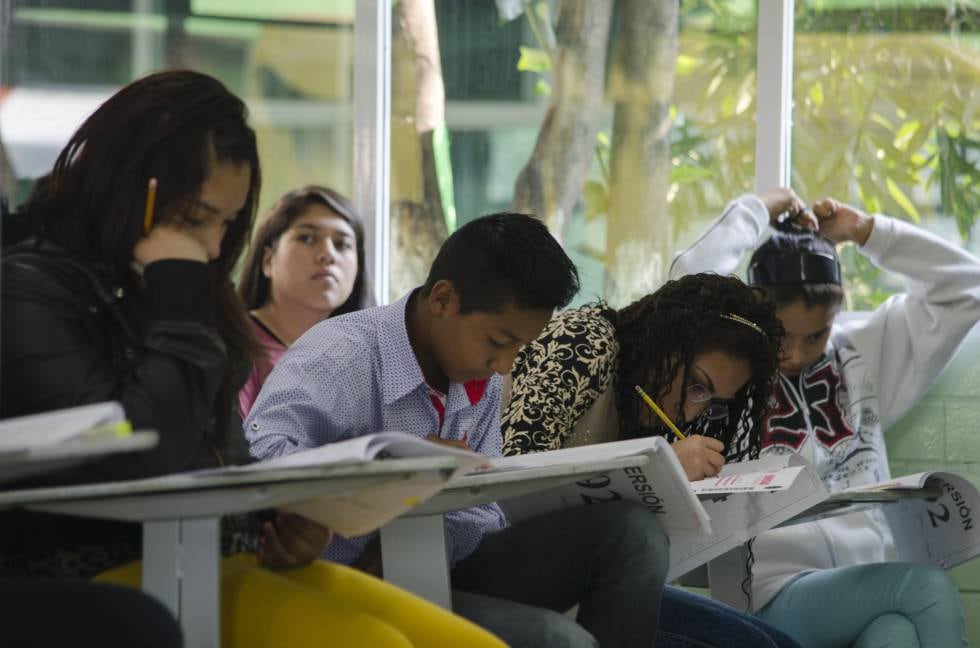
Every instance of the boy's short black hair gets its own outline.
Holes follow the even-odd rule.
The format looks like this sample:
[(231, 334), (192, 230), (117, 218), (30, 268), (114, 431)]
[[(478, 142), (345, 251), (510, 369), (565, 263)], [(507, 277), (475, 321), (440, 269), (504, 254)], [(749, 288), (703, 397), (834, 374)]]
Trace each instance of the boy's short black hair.
[(523, 214), (503, 212), (484, 216), (462, 226), (443, 243), (432, 265), (422, 292), (427, 296), (438, 281), (446, 280), (452, 283), (459, 296), (461, 314), (476, 312), (498, 312), (511, 305), (528, 309), (554, 309), (566, 306), (581, 287), (576, 267), (543, 223), (535, 217)]

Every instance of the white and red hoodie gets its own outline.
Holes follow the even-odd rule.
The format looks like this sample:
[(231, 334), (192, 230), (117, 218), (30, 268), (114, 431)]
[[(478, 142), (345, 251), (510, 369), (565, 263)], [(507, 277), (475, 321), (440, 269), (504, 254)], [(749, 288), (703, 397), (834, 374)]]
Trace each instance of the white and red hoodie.
[[(881, 268), (906, 276), (909, 292), (891, 297), (865, 319), (833, 326), (823, 357), (795, 378), (780, 375), (775, 392), (775, 409), (768, 419), (763, 434), (763, 453), (797, 452), (811, 462), (831, 492), (890, 478), (883, 430), (887, 430), (916, 404), (956, 353), (967, 334), (980, 318), (980, 260), (926, 231), (882, 215), (875, 215), (872, 233), (860, 252)], [(881, 511), (876, 509), (775, 529), (759, 536), (753, 546), (754, 556), (752, 599), (756, 610), (763, 608), (794, 576), (808, 571), (895, 559), (891, 532)], [(671, 279), (697, 272), (732, 274), (742, 257), (769, 236), (769, 213), (759, 198), (749, 194), (734, 201), (692, 246), (675, 257), (670, 272)]]

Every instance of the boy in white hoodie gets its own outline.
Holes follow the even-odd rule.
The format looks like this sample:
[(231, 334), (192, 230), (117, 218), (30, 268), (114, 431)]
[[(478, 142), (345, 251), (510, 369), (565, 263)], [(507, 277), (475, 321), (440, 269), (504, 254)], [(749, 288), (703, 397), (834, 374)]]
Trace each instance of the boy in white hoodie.
[[(790, 189), (780, 189), (757, 196), (746, 195), (730, 203), (720, 218), (691, 247), (674, 257), (670, 278), (698, 272), (732, 273), (744, 254), (758, 245), (784, 212), (790, 212), (795, 227), (776, 233), (751, 256), (748, 281), (765, 289), (777, 305), (776, 314), (786, 329), (779, 379), (773, 394), (775, 407), (763, 428), (763, 453), (797, 452), (814, 465), (831, 492), (890, 478), (883, 432), (902, 417), (922, 396), (952, 358), (980, 315), (980, 260), (925, 231), (882, 215), (870, 215), (829, 198), (814, 204), (812, 213)], [(967, 646), (962, 606), (955, 586), (944, 571), (928, 566), (896, 562), (891, 532), (881, 510), (868, 510), (770, 531), (755, 539), (752, 590), (753, 609), (761, 618), (808, 646)], [(889, 298), (864, 321), (834, 324), (843, 296), (835, 244), (849, 241), (856, 243), (861, 253), (880, 267), (910, 277), (909, 292)]]

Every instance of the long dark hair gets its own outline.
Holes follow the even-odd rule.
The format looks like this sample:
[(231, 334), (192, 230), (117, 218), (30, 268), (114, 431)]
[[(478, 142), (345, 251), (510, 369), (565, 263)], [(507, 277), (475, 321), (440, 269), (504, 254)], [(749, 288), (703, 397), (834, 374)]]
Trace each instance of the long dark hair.
[(253, 310), (263, 307), (271, 296), (271, 281), (263, 274), (263, 257), (266, 249), (274, 249), (280, 238), (311, 206), (319, 205), (325, 206), (345, 221), (355, 233), (358, 270), (351, 294), (345, 302), (331, 313), (330, 317), (363, 309), (373, 305), (374, 301), (365, 258), (364, 232), (361, 219), (348, 199), (330, 188), (310, 185), (286, 194), (267, 212), (254, 236), (241, 276), (238, 290), (246, 309)]
[[(784, 330), (774, 314), (774, 306), (759, 289), (749, 287), (736, 278), (709, 274), (695, 274), (668, 282), (657, 291), (612, 314), (620, 349), (616, 391), (622, 438), (631, 438), (660, 433), (659, 427), (653, 429), (643, 426), (644, 405), (634, 391), (634, 385), (650, 385), (649, 393), (656, 400), (662, 399), (678, 375), (683, 375), (682, 385), (687, 385), (693, 362), (699, 354), (719, 350), (748, 361), (751, 372), (750, 380), (736, 395), (727, 420), (709, 421), (703, 417), (694, 423), (699, 433), (719, 439), (724, 443), (728, 461), (757, 457), (761, 446), (761, 427), (778, 367), (780, 342)], [(725, 317), (731, 315), (743, 318), (762, 329)], [(686, 389), (681, 391), (680, 409), (685, 406)]]
[(240, 301), (229, 279), (250, 234), (262, 183), (254, 131), (247, 125), (247, 106), (213, 77), (192, 71), (176, 70), (153, 74), (130, 83), (107, 100), (80, 126), (58, 157), (50, 174), (39, 180), (24, 207), (42, 239), (51, 240), (83, 260), (106, 268), (116, 280), (134, 287), (138, 279), (130, 269), (134, 246), (143, 235), (143, 215), (149, 179), (158, 178), (155, 223), (182, 222), (217, 162), (248, 165), (252, 172), (245, 205), (223, 235), (220, 257), (213, 262), (217, 272), (217, 328), (228, 349), (229, 360), (215, 407), (218, 434), (229, 429), (234, 398), (257, 350)]

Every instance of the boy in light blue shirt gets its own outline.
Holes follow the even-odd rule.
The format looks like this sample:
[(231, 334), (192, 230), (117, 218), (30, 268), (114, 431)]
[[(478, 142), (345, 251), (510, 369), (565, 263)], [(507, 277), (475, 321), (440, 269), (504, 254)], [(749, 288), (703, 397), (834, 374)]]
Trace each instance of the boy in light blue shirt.
[[(509, 372), (519, 348), (537, 337), (556, 309), (567, 304), (578, 289), (578, 271), (540, 221), (520, 214), (498, 214), (475, 220), (456, 231), (441, 248), (425, 284), (393, 304), (333, 318), (313, 327), (288, 350), (267, 380), (244, 425), (253, 455), (262, 460), (382, 430), (396, 430), (457, 443), (489, 456), (500, 456), (500, 375)], [(556, 512), (509, 526), (495, 503), (446, 514), (451, 557), (454, 610), (517, 646), (653, 646), (668, 560), (667, 538), (655, 518), (639, 506), (622, 502)], [(373, 571), (379, 563), (376, 534), (357, 538), (336, 538), (325, 557)], [(578, 604), (577, 624), (560, 613)]]

